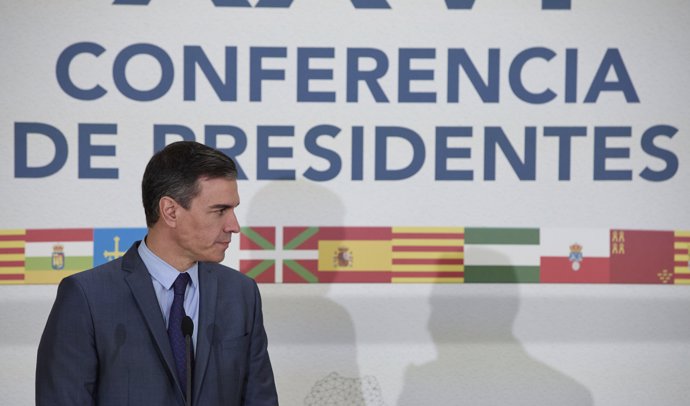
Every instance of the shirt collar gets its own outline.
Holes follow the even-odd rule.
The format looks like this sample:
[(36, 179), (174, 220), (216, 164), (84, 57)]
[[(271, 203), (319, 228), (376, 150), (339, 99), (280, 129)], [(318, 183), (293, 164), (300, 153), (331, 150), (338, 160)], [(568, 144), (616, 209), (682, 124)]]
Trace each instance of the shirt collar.
[[(164, 261), (149, 249), (146, 244), (144, 238), (139, 246), (138, 251), (152, 278), (156, 280), (166, 289), (171, 289), (174, 282), (180, 273), (179, 271)], [(197, 288), (198, 286), (198, 262), (195, 262), (190, 268), (184, 271), (190, 275), (192, 287)]]

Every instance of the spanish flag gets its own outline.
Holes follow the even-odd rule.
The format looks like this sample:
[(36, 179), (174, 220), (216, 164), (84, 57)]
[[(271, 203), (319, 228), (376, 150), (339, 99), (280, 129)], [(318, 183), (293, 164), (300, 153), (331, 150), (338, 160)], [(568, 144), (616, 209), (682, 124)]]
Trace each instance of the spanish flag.
[[(299, 258), (284, 260), (283, 265), (283, 283), (389, 283), (391, 279), (391, 227), (284, 227), (284, 249), (304, 252), (304, 259)], [(311, 257), (310, 252), (316, 252), (316, 258)]]

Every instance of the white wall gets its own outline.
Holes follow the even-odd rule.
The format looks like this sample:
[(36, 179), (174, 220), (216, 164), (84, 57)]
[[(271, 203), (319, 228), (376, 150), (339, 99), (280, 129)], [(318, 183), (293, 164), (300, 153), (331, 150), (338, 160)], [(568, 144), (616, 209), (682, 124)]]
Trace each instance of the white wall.
[[(278, 285), (262, 285), (264, 310), (281, 405), (302, 405), (314, 385), (334, 372), (348, 378), (374, 377), (378, 387), (363, 392), (380, 394), (383, 404), (372, 401), (366, 405), (472, 404), (481, 405), (509, 404), (514, 405), (554, 404), (571, 405), (684, 405), (690, 392), (685, 378), (690, 372), (690, 293), (683, 287), (654, 286), (530, 285), (502, 285), (301, 285), (288, 288)], [(56, 286), (0, 286), (0, 355), (3, 367), (0, 373), (0, 404), (32, 405), (36, 346), (55, 293)]]

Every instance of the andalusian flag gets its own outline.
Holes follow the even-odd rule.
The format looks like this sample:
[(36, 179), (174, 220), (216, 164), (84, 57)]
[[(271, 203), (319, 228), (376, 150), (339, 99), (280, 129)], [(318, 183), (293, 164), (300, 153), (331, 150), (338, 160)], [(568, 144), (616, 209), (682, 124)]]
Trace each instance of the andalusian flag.
[(674, 236), (674, 280), (676, 284), (690, 284), (690, 231), (675, 231)]
[(240, 237), (240, 252), (251, 252), (252, 256), (264, 253), (268, 255), (261, 258), (255, 258), (249, 259), (241, 258), (239, 262), (239, 271), (261, 283), (276, 283), (276, 261), (275, 257), (276, 243), (276, 227), (242, 227)]
[(674, 231), (612, 230), (610, 235), (611, 253), (611, 283), (628, 283), (661, 284), (674, 283), (675, 255), (674, 243), (676, 239)]
[(65, 277), (93, 267), (93, 229), (31, 229), (26, 231), (26, 283), (45, 284), (53, 284), (58, 283)]
[(0, 230), (0, 284), (16, 284), (23, 283), (25, 279), (25, 274), (24, 270), (25, 266), (25, 230)]
[(392, 237), (392, 282), (405, 283), (462, 283), (464, 279), (464, 229), (447, 227), (394, 227)]
[(346, 282), (391, 282), (391, 227), (284, 227), (283, 232), (284, 249), (304, 252), (303, 258), (287, 259), (283, 261), (283, 283), (323, 282), (331, 283)]
[(610, 279), (609, 240), (609, 229), (564, 229), (542, 228), (540, 232), (541, 253), (540, 270), (540, 282), (545, 283), (608, 283)]
[(465, 283), (488, 283), (539, 282), (540, 252), (540, 236), (539, 229), (533, 228), (465, 228), (465, 243), (464, 247), (465, 259)]

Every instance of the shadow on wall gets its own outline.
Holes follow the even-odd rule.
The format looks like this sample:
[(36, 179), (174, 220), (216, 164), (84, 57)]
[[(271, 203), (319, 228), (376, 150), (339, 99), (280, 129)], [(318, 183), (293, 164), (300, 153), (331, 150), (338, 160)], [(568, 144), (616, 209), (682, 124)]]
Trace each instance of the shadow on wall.
[[(270, 350), (281, 403), (310, 406), (378, 405), (378, 403), (366, 402), (359, 373), (354, 326), (351, 316), (342, 306), (328, 298), (329, 284), (309, 284), (262, 285), (265, 324), (269, 336)], [(306, 226), (319, 225), (342, 226), (345, 209), (338, 196), (329, 190), (314, 183), (277, 181), (269, 183), (258, 191), (249, 205), (246, 226), (276, 226), (278, 233), (283, 226)], [(311, 224), (295, 224), (295, 219), (305, 218), (305, 211)], [(282, 263), (276, 262), (276, 273), (283, 269)]]
[[(520, 305), (519, 284), (472, 286), (438, 284), (433, 286), (430, 298), (431, 313), (428, 326), (437, 350), (437, 359), (424, 364), (409, 366), (405, 373), (402, 391), (397, 406), (442, 405), (457, 405), (464, 404), (476, 406), (511, 405), (593, 405), (593, 398), (587, 388), (572, 378), (531, 357), (513, 334), (513, 325)], [(477, 294), (485, 289), (492, 294)], [(496, 263), (506, 263), (498, 258)]]

